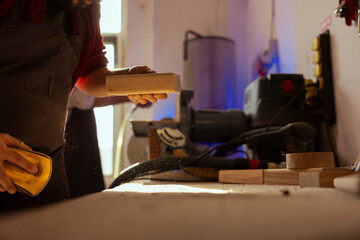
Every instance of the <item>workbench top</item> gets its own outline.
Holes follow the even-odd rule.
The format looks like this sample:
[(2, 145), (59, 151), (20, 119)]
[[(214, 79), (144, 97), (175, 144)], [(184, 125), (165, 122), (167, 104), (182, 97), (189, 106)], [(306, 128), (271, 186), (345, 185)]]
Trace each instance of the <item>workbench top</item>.
[(360, 233), (360, 197), (334, 189), (314, 188), (301, 188), (292, 186), (243, 185), (196, 182), (188, 183), (141, 181), (133, 181), (110, 190), (42, 208), (20, 213), (2, 216), (0, 220), (0, 239), (181, 239), (328, 239), (359, 239)]

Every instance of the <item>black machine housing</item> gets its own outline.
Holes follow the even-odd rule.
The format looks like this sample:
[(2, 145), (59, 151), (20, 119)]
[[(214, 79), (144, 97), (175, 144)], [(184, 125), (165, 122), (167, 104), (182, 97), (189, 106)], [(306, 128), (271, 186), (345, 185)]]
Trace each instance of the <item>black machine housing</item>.
[[(273, 74), (259, 78), (248, 85), (245, 91), (244, 112), (249, 117), (249, 129), (265, 127), (272, 122), (271, 126), (281, 126), (293, 122), (306, 122), (313, 125), (317, 124), (314, 120), (314, 113), (312, 108), (305, 104), (305, 81), (302, 75), (298, 74)], [(280, 116), (273, 120), (280, 111), (282, 111)], [(290, 100), (293, 103), (289, 104)]]

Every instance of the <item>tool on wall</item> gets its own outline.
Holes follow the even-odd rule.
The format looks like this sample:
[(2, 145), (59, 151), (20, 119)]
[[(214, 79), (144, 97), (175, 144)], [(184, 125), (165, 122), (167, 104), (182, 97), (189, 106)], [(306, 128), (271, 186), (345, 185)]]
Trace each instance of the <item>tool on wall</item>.
[(280, 65), (279, 52), (278, 43), (275, 24), (275, 0), (271, 0), (272, 8), (270, 26), (270, 39), (269, 39), (267, 48), (264, 53), (257, 58), (256, 67), (257, 77), (265, 76), (270, 72), (275, 73), (279, 73), (280, 71)]
[(335, 7), (334, 13), (336, 17), (345, 18), (345, 22), (347, 26), (353, 26), (355, 23), (358, 27), (358, 36), (360, 36), (360, 17), (359, 19), (360, 14), (360, 10), (359, 8), (360, 4), (360, 0), (339, 0), (339, 5), (336, 9)]
[[(331, 31), (327, 30), (320, 34), (313, 40), (312, 45), (313, 56), (312, 61), (314, 65), (313, 74), (315, 78), (315, 86), (309, 87), (307, 88), (306, 99), (308, 103), (313, 106), (317, 109), (317, 113), (322, 119), (325, 126), (326, 133), (330, 147), (332, 152), (334, 152), (335, 164), (338, 168), (339, 164), (336, 152), (335, 146), (331, 138), (330, 130), (330, 126), (334, 124), (336, 120), (335, 107), (334, 90), (333, 83), (332, 64), (331, 55), (330, 32)], [(309, 79), (307, 84), (314, 82)], [(316, 96), (314, 99), (314, 95)]]
[(308, 88), (306, 99), (312, 103), (310, 104), (317, 104), (318, 114), (322, 116), (324, 120), (328, 121), (330, 125), (331, 124), (335, 123), (335, 110), (334, 91), (333, 87), (332, 66), (331, 56), (330, 35), (330, 31), (326, 30), (324, 33), (320, 34), (313, 40), (312, 45), (313, 56), (312, 61), (314, 65), (313, 74), (316, 79), (317, 89), (317, 97), (315, 102), (312, 98), (312, 88)]

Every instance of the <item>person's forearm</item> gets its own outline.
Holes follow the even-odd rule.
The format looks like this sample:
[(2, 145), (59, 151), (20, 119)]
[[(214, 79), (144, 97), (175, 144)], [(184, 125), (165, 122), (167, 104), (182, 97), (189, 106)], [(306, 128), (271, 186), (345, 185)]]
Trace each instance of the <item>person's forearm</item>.
[(76, 84), (82, 91), (89, 95), (96, 97), (103, 97), (107, 96), (106, 91), (106, 76), (107, 76), (115, 74), (117, 75), (126, 74), (130, 73), (128, 68), (111, 71), (106, 68), (101, 68), (92, 72), (85, 77), (83, 78), (79, 78)]
[(109, 97), (95, 98), (94, 106), (92, 107), (100, 107), (117, 104), (121, 103), (130, 102), (129, 98), (126, 96), (107, 96)]

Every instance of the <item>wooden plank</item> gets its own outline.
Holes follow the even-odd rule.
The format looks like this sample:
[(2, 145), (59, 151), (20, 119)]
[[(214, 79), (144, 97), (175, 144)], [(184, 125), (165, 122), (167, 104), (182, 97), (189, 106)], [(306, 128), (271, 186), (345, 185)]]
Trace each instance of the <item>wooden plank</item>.
[(317, 172), (324, 171), (322, 172), (333, 171), (348, 171), (348, 168), (310, 168), (308, 169), (299, 169), (295, 170), (283, 169), (268, 169), (264, 170), (260, 169), (256, 170), (219, 170), (219, 182), (224, 183), (254, 184), (280, 185), (299, 185), (299, 172)]
[(360, 195), (360, 175), (359, 173), (355, 173), (347, 176), (338, 177), (334, 179), (334, 187), (337, 189), (348, 192), (354, 193), (358, 195)]
[(290, 169), (298, 169), (319, 168), (334, 168), (334, 160), (333, 153), (331, 152), (311, 152), (307, 153), (296, 153), (286, 154), (286, 160), (287, 168)]
[(219, 173), (219, 182), (224, 183), (230, 183), (249, 184), (263, 184), (264, 182), (264, 170), (260, 169), (255, 169), (257, 170), (220, 170)]
[(299, 177), (299, 182), (301, 187), (324, 187), (333, 188), (334, 186), (334, 180), (335, 178), (353, 174), (355, 173), (352, 171), (327, 171), (325, 172), (300, 172)]
[(121, 75), (117, 75), (107, 76), (106, 81), (107, 95), (119, 95), (142, 94), (167, 93), (181, 92), (180, 76), (176, 74), (172, 73), (157, 73), (155, 74), (141, 74)]
[(345, 172), (350, 171), (346, 168), (309, 168), (307, 169), (268, 169), (264, 171), (264, 184), (269, 185), (298, 185), (300, 184), (299, 179), (299, 173), (306, 172)]

